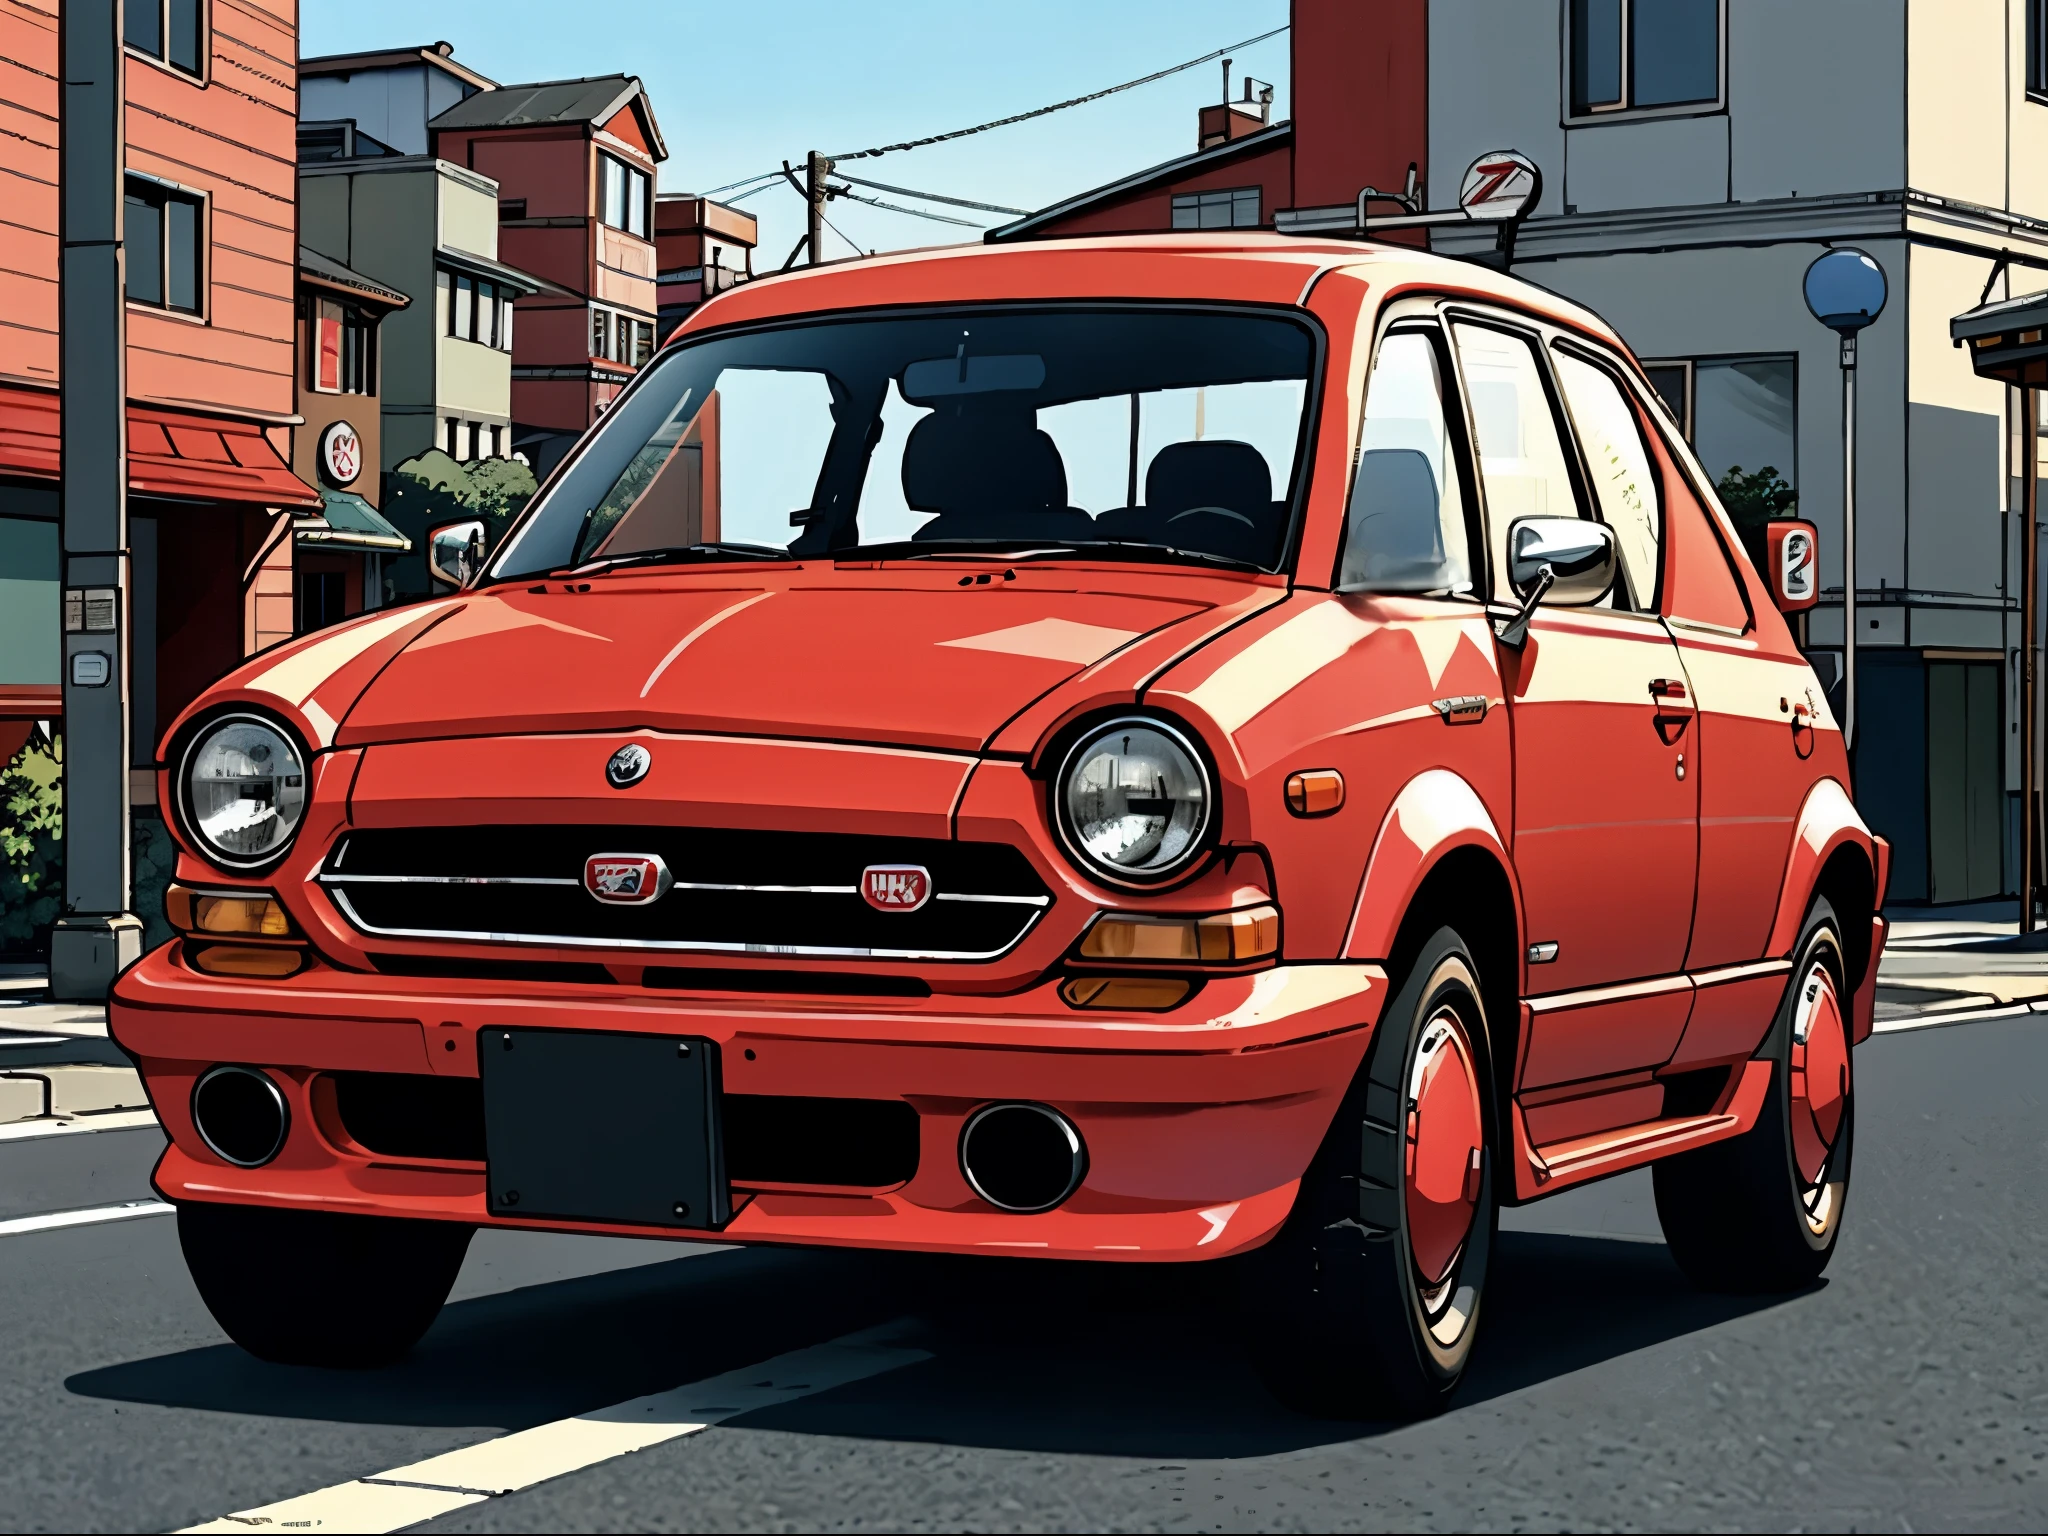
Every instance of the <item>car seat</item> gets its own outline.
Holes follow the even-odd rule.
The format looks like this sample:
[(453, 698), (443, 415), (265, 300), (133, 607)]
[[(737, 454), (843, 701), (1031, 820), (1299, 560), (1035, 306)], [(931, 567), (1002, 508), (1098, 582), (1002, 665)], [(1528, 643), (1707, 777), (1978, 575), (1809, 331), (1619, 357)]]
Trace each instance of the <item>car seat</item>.
[(1068, 507), (1065, 467), (1054, 441), (1025, 415), (957, 406), (941, 409), (917, 422), (904, 445), (901, 476), (906, 505), (914, 511), (938, 514), (912, 534), (914, 540), (994, 538), (1085, 539), (1094, 535), (1094, 521), (1087, 513)]
[(1104, 513), (1098, 521), (1104, 534), (1191, 549), (1260, 564), (1270, 563), (1285, 513), (1284, 505), (1273, 502), (1271, 472), (1263, 455), (1251, 444), (1227, 438), (1174, 442), (1156, 453), (1146, 473), (1146, 504)]

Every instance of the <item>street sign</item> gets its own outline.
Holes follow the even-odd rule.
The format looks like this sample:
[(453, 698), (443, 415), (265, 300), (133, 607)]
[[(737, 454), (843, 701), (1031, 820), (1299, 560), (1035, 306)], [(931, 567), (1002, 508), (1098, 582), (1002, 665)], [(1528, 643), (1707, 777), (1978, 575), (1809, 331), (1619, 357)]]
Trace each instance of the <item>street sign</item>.
[(1504, 150), (1480, 154), (1466, 171), (1459, 196), (1459, 205), (1471, 219), (1520, 220), (1534, 207), (1541, 195), (1542, 183), (1540, 170), (1530, 158), (1516, 151)]

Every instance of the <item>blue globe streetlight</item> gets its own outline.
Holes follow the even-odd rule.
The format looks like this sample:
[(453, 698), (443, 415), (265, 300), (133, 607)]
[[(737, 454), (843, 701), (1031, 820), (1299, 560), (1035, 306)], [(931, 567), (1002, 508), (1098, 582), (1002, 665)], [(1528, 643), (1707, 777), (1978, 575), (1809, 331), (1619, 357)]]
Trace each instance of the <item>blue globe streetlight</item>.
[(1867, 253), (1850, 247), (1827, 250), (1810, 264), (1804, 279), (1804, 299), (1814, 318), (1840, 335), (1843, 382), (1844, 474), (1843, 557), (1844, 620), (1842, 729), (1846, 746), (1855, 746), (1857, 591), (1855, 548), (1855, 379), (1857, 334), (1880, 316), (1887, 298), (1887, 281), (1881, 265)]

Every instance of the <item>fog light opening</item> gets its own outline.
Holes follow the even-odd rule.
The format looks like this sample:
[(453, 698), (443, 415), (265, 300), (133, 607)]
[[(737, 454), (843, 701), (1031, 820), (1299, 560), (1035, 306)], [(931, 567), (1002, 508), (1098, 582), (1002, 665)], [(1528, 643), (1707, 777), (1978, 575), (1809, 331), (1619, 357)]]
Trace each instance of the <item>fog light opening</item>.
[(961, 1134), (959, 1155), (962, 1171), (974, 1192), (989, 1204), (1009, 1213), (1028, 1214), (1051, 1210), (1070, 1198), (1087, 1172), (1087, 1153), (1079, 1132), (1065, 1116), (1042, 1104), (1007, 1103), (985, 1106), (969, 1117)]
[(246, 1168), (261, 1167), (274, 1159), (282, 1149), (289, 1131), (289, 1107), (280, 1088), (267, 1074), (246, 1066), (222, 1065), (205, 1072), (193, 1089), (191, 1108), (194, 1125), (208, 1149), (227, 1163)]

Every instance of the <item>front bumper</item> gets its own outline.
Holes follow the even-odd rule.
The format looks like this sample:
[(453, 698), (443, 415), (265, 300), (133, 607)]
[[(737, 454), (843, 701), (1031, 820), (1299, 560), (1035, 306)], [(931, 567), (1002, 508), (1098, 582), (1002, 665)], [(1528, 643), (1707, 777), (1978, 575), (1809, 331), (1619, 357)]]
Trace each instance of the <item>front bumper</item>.
[[(169, 944), (123, 975), (110, 1002), (110, 1033), (137, 1061), (170, 1144), (154, 1175), (164, 1198), (342, 1210), (499, 1226), (643, 1236), (1120, 1260), (1215, 1259), (1259, 1245), (1285, 1221), (1301, 1178), (1362, 1058), (1387, 991), (1383, 970), (1359, 964), (1289, 966), (1211, 981), (1168, 1013), (1075, 1012), (1049, 982), (1012, 996), (850, 999), (791, 996), (715, 997), (631, 989), (429, 981), (317, 969), (282, 982), (225, 982), (187, 970)], [(915, 1176), (891, 1189), (733, 1187), (734, 1218), (716, 1233), (497, 1218), (486, 1213), (484, 1165), (367, 1154), (335, 1130), (316, 1085), (327, 1072), (409, 1073), (476, 1078), (476, 1032), (487, 1025), (692, 1034), (719, 1043), (727, 1093), (906, 1100), (919, 1111), (920, 1155)], [(956, 1149), (964, 1121), (982, 1103), (1017, 1099), (1048, 1103), (1069, 1116), (1088, 1143), (1088, 1176), (1065, 1205), (1041, 1215), (1008, 1215), (980, 1201), (961, 1174)], [(190, 1095), (199, 1075), (222, 1061), (268, 1068), (291, 1105), (292, 1131), (278, 1159), (253, 1171), (228, 1164), (208, 1151), (191, 1122)]]

